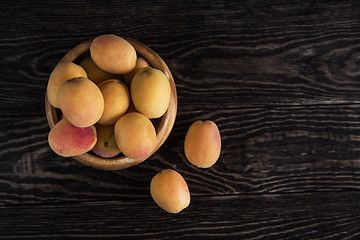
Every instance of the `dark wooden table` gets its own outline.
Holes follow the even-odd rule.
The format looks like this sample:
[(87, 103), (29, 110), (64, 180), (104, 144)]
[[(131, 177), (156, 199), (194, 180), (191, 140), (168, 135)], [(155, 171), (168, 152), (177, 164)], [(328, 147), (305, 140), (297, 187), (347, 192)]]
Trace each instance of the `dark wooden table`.
[[(156, 3), (145, 1), (65, 1), (0, 1), (0, 132), (0, 239), (294, 239), (360, 239), (360, 6), (358, 1), (255, 1), (163, 1)], [(104, 33), (111, 33), (139, 40), (152, 48), (165, 60), (172, 72), (177, 85), (178, 99), (178, 112), (174, 128), (165, 144), (148, 161), (129, 169), (117, 171), (101, 171), (82, 165), (73, 159), (58, 156), (49, 148), (47, 137), (49, 130), (44, 109), (44, 97), (49, 74), (65, 53), (77, 44)], [(218, 124), (222, 137), (222, 152), (217, 164), (208, 169), (199, 169), (188, 163), (184, 156), (183, 145), (186, 132), (191, 123), (200, 119), (210, 119)], [(157, 172), (168, 168), (176, 170), (185, 177), (191, 193), (191, 205), (179, 214), (169, 214), (158, 207), (151, 198), (149, 191), (150, 180)]]

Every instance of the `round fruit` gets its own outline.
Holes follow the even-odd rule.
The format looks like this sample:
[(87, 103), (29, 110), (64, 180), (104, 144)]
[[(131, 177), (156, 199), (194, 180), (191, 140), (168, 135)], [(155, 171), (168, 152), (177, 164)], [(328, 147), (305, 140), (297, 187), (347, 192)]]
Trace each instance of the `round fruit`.
[(98, 122), (103, 125), (111, 125), (115, 123), (121, 116), (125, 114), (129, 106), (130, 102), (130, 97), (129, 92), (125, 84), (120, 81), (116, 79), (110, 79), (100, 83), (98, 86), (103, 96), (104, 100), (104, 110), (102, 115)]
[(79, 155), (89, 151), (93, 148), (97, 141), (96, 128), (92, 126), (84, 128), (77, 127), (72, 124), (66, 119), (61, 119), (50, 131), (48, 137), (48, 141), (50, 146), (53, 151), (59, 155), (66, 157)]
[(116, 143), (114, 133), (114, 125), (104, 125), (96, 124), (95, 127), (96, 127), (97, 137), (97, 141), (92, 151), (100, 157), (109, 158), (113, 157), (121, 153), (121, 152)]
[(97, 66), (90, 57), (86, 57), (88, 58), (83, 59), (79, 64), (86, 72), (89, 79), (96, 83), (98, 83), (105, 80), (115, 78), (115, 75), (104, 71)]
[(161, 117), (165, 113), (169, 106), (170, 101), (171, 91), (169, 81), (165, 74), (159, 70), (149, 67), (145, 67), (137, 72), (131, 83), (131, 97), (136, 110), (142, 113), (149, 118), (156, 118)]
[(206, 121), (200, 121), (200, 120), (193, 123), (188, 130), (185, 139), (184, 146), (184, 150), (186, 157), (193, 165), (203, 168), (207, 168), (213, 165), (218, 159), (220, 155), (221, 147), (221, 140), (220, 133), (217, 126), (214, 122), (208, 120)]
[(190, 193), (186, 182), (182, 176), (177, 172), (170, 169), (166, 169), (155, 175), (152, 180), (150, 185), (150, 189), (151, 195), (153, 199), (161, 208), (170, 213), (177, 213), (189, 206), (190, 202)]
[(49, 78), (47, 89), (47, 97), (51, 105), (57, 108), (60, 108), (57, 97), (59, 88), (64, 82), (73, 78), (80, 77), (87, 77), (87, 74), (84, 69), (80, 66), (72, 62), (62, 62), (64, 63), (59, 63), (54, 69), (51, 74)]
[(138, 57), (136, 61), (136, 64), (134, 68), (130, 73), (123, 75), (124, 82), (129, 86), (131, 85), (131, 82), (133, 78), (139, 70), (145, 67), (149, 67), (150, 66), (148, 62), (143, 58), (142, 57)]
[(69, 80), (63, 83), (59, 89), (58, 96), (58, 101), (61, 109), (65, 117), (74, 125), (78, 127), (87, 127), (95, 124), (99, 120), (102, 115), (104, 108), (104, 100), (101, 92), (99, 88), (90, 80), (86, 78), (81, 77)]
[(118, 36), (111, 34), (107, 34), (96, 37), (92, 42), (90, 48), (90, 53), (91, 57), (96, 65), (103, 70), (110, 73), (117, 74), (125, 74), (131, 72), (134, 68), (136, 64), (136, 60), (137, 56), (134, 48), (129, 42), (122, 38)]
[(115, 136), (116, 142), (119, 148), (124, 155), (130, 158), (135, 159), (144, 159), (150, 155), (154, 149), (156, 142), (156, 132), (154, 127), (149, 119), (142, 114), (137, 112), (132, 112), (124, 115), (116, 122), (115, 127)]

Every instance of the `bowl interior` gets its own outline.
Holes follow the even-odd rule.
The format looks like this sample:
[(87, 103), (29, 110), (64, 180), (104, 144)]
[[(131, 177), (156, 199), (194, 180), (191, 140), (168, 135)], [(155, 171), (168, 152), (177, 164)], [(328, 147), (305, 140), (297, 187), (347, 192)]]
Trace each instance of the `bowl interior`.
[[(142, 57), (153, 67), (162, 71), (166, 75), (169, 80), (171, 91), (171, 95), (169, 107), (165, 114), (160, 118), (152, 121), (156, 129), (157, 138), (156, 139), (156, 145), (153, 151), (146, 157), (142, 159), (132, 159), (127, 157), (122, 154), (116, 157), (110, 158), (103, 158), (98, 156), (91, 152), (72, 157), (83, 164), (94, 168), (106, 170), (119, 170), (139, 164), (151, 156), (154, 152), (158, 150), (167, 138), (171, 131), (175, 121), (177, 109), (177, 95), (175, 83), (171, 73), (166, 64), (157, 53), (145, 45), (133, 39), (126, 39), (135, 49), (138, 55)], [(76, 62), (83, 57), (89, 54), (89, 51), (92, 40), (90, 40), (80, 44), (68, 52), (59, 62), (69, 61)], [(47, 119), (50, 127), (51, 128), (58, 122), (60, 110), (53, 107), (49, 102), (46, 94), (45, 99), (45, 107)]]

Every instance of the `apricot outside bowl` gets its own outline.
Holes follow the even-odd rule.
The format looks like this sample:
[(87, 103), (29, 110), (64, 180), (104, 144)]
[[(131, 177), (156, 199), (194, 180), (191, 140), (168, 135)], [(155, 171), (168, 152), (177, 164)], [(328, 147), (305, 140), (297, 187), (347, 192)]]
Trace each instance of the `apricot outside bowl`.
[[(173, 127), (175, 121), (177, 110), (177, 95), (176, 86), (172, 75), (167, 65), (157, 53), (142, 43), (132, 39), (125, 39), (135, 48), (137, 55), (142, 57), (153, 67), (162, 71), (166, 75), (169, 80), (171, 91), (171, 95), (169, 108), (163, 116), (155, 122), (157, 122), (155, 126), (156, 130), (156, 145), (153, 151), (149, 155), (142, 159), (132, 159), (122, 155), (111, 158), (103, 158), (98, 156), (91, 152), (88, 152), (77, 156), (73, 156), (74, 159), (83, 164), (97, 169), (108, 170), (118, 170), (127, 168), (139, 164), (147, 159), (159, 149), (168, 137)], [(60, 61), (61, 62), (70, 61), (75, 62), (79, 60), (82, 56), (86, 56), (89, 52), (90, 47), (92, 40), (88, 40), (71, 49)], [(49, 102), (45, 94), (45, 107), (46, 115), (50, 129), (59, 121), (59, 109), (54, 108)]]

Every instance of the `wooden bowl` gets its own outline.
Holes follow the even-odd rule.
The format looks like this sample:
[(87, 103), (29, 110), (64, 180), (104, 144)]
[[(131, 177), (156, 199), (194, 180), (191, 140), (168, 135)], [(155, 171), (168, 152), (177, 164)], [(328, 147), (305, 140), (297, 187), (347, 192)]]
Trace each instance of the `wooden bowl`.
[[(97, 169), (108, 170), (118, 170), (130, 167), (138, 164), (149, 158), (154, 152), (158, 150), (170, 134), (175, 121), (177, 110), (177, 95), (175, 82), (169, 69), (166, 64), (157, 53), (145, 45), (137, 41), (130, 39), (126, 39), (135, 49), (138, 55), (142, 57), (154, 68), (161, 70), (169, 79), (171, 90), (171, 95), (169, 108), (163, 116), (157, 121), (159, 125), (155, 126), (157, 135), (155, 148), (148, 156), (143, 159), (132, 159), (122, 155), (112, 158), (103, 158), (96, 155), (91, 152), (72, 157), (83, 164)], [(80, 44), (68, 52), (59, 62), (71, 61), (74, 62), (89, 53), (89, 51), (92, 40), (90, 40)], [(58, 121), (58, 116), (59, 110), (55, 109), (49, 102), (45, 94), (45, 107), (48, 123), (51, 129)]]

